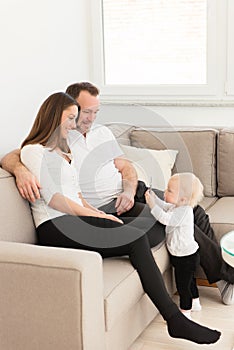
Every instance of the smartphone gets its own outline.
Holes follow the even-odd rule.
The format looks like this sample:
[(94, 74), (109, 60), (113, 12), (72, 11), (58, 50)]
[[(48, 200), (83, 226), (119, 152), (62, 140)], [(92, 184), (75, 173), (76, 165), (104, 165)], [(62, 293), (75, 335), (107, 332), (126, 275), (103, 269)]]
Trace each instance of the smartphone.
[(152, 175), (150, 178), (150, 181), (149, 192), (153, 191), (152, 190)]

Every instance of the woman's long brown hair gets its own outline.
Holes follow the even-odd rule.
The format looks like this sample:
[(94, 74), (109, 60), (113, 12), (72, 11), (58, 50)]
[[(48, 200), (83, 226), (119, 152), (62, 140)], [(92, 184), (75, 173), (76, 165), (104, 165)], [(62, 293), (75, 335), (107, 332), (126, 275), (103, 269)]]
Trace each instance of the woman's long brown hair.
[(31, 130), (26, 138), (22, 143), (21, 148), (26, 145), (31, 144), (40, 144), (44, 146), (52, 147), (53, 150), (57, 146), (66, 151), (69, 149), (67, 145), (66, 140), (61, 140), (60, 135), (60, 127), (62, 114), (64, 110), (71, 106), (75, 105), (78, 107), (76, 100), (72, 98), (69, 94), (63, 92), (59, 92), (51, 95), (44, 101), (40, 108), (33, 125)]

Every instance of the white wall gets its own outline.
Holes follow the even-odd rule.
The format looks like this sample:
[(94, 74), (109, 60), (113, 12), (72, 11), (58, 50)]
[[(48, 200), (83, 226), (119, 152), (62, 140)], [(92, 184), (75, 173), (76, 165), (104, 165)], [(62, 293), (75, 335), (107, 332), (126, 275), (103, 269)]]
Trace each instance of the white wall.
[(163, 117), (172, 125), (204, 126), (213, 127), (234, 127), (234, 107), (217, 107), (219, 106), (211, 107), (200, 107), (164, 107), (156, 108), (157, 112)]
[[(0, 156), (13, 149), (18, 148), (22, 140), (27, 136), (39, 107), (45, 98), (54, 91), (64, 90), (71, 83), (81, 80), (90, 80), (93, 65), (91, 61), (92, 53), (90, 0), (5, 0), (0, 1), (0, 43), (1, 47), (0, 62), (0, 94), (1, 98), (0, 131)], [(99, 117), (99, 122), (122, 122), (140, 125), (153, 125), (157, 124), (168, 125), (234, 126), (232, 119), (234, 114), (234, 107), (146, 107), (108, 106), (104, 105)]]
[(164, 127), (175, 126), (194, 126), (217, 127), (234, 127), (234, 107), (226, 106), (201, 107), (197, 106), (162, 106), (158, 107), (154, 106), (138, 106), (140, 105), (133, 106), (104, 104), (101, 108), (100, 113), (97, 121), (101, 123), (112, 122), (116, 122), (132, 124), (136, 125), (153, 126), (155, 125)]
[(40, 105), (48, 95), (56, 91), (64, 91), (69, 84), (76, 81), (89, 79), (90, 71), (90, 55), (91, 39), (89, 25), (89, 0), (42, 0), (38, 1), (32, 0), (1, 0), (0, 5), (0, 94), (1, 98), (0, 131), (1, 146), (0, 151), (0, 156), (14, 148), (18, 148), (21, 142), (27, 135)]

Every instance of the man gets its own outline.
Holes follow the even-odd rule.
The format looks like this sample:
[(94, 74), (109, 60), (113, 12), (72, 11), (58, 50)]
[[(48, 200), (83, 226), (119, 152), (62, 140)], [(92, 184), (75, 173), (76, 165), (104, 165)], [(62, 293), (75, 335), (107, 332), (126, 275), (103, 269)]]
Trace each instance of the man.
[[(122, 156), (122, 152), (119, 147), (113, 135), (107, 127), (94, 124), (99, 108), (99, 91), (93, 84), (86, 82), (69, 85), (66, 92), (76, 99), (80, 107), (79, 117), (77, 123), (77, 129), (72, 132), (70, 136), (70, 146), (74, 155), (83, 197), (96, 207), (109, 213), (113, 213), (119, 216), (126, 216), (136, 217), (139, 215), (150, 215), (148, 208), (144, 203), (144, 193), (146, 189), (143, 183), (138, 182), (136, 173), (132, 165)], [(222, 300), (225, 304), (229, 305), (234, 303), (234, 269), (223, 261), (221, 251), (209, 222), (209, 218), (201, 207), (197, 206), (194, 210), (195, 234), (195, 238), (199, 245), (201, 265), (205, 272), (210, 283), (216, 282), (221, 294)], [(20, 163), (20, 150), (16, 150), (5, 156), (2, 160), (2, 165), (4, 169), (15, 175), (18, 189), (23, 197), (33, 202), (40, 197), (40, 185), (37, 179)]]

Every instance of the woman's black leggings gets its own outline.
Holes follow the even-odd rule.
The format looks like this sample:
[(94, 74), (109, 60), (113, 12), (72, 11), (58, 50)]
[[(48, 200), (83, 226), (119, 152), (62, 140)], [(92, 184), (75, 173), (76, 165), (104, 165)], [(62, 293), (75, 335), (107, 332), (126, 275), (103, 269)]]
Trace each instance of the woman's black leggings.
[(161, 241), (164, 234), (164, 227), (159, 225), (158, 222), (155, 228), (155, 221), (147, 218), (123, 218), (124, 226), (118, 223), (110, 220), (94, 217), (77, 217), (68, 215), (64, 215), (55, 219), (44, 222), (37, 229), (38, 241), (39, 245), (81, 249), (99, 252), (103, 258), (121, 256), (127, 255), (139, 275), (144, 290), (157, 308), (165, 320), (169, 320), (174, 315), (178, 312), (178, 308), (168, 294), (160, 271), (155, 261), (151, 251), (151, 247), (155, 246)]

